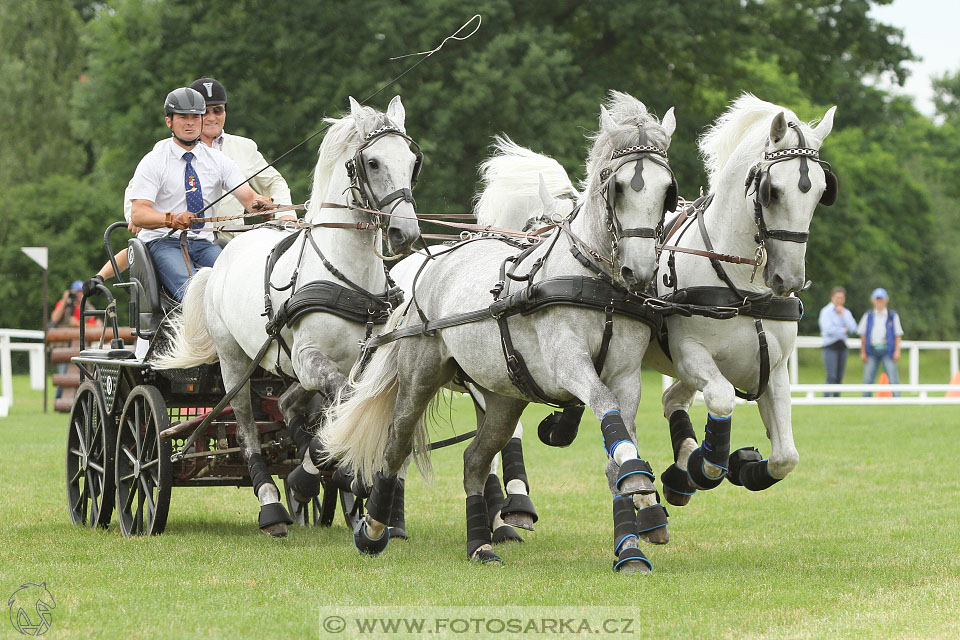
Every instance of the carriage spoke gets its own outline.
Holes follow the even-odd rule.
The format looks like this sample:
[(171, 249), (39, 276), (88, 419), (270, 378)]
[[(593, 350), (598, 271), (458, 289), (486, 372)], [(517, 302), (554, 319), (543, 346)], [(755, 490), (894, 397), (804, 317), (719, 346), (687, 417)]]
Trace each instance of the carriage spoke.
[(138, 452), (142, 449), (141, 436), (141, 431), (139, 425), (143, 425), (142, 414), (142, 405), (140, 400), (138, 397), (134, 404), (134, 420), (132, 425), (132, 429), (134, 433), (136, 448)]
[(147, 502), (148, 509), (148, 513), (152, 515), (156, 509), (155, 504), (153, 499), (152, 488), (148, 483), (146, 476), (141, 476), (140, 480), (143, 488), (143, 492)]
[(85, 471), (84, 469), (78, 467), (78, 468), (73, 477), (71, 478), (70, 483), (72, 485), (78, 485), (79, 479), (84, 475)]
[(146, 463), (141, 466), (141, 470), (144, 471), (152, 469), (159, 465), (159, 459), (153, 459)]
[(86, 442), (83, 437), (83, 434), (81, 430), (81, 421), (75, 421), (74, 425), (77, 435), (80, 448), (80, 451), (78, 451), (78, 455), (84, 455), (80, 452), (86, 452)]
[(92, 468), (100, 474), (104, 474), (104, 470), (103, 466), (92, 460), (88, 460), (88, 466)]
[(83, 454), (80, 450), (72, 448), (71, 447), (70, 452), (70, 453), (78, 458), (83, 456)]
[(124, 453), (129, 459), (131, 463), (136, 463), (137, 461), (136, 457), (133, 454), (129, 449), (128, 447), (124, 446), (123, 445), (122, 449)]
[(134, 479), (134, 474), (131, 472), (130, 474), (123, 476), (118, 479), (118, 483), (126, 485), (133, 477)]
[(138, 532), (144, 532), (144, 509), (145, 497), (142, 493), (138, 491), (138, 504), (135, 517), (135, 520)]
[(135, 482), (131, 482), (129, 486), (129, 491), (126, 497), (126, 500), (124, 506), (124, 512), (130, 512), (132, 508), (133, 502), (136, 497), (137, 491), (137, 485)]

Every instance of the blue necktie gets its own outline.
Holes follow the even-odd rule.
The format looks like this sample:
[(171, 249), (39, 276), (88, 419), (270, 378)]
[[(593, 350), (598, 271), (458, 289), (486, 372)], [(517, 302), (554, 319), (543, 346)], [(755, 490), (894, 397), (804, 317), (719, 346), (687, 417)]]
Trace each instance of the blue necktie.
[[(203, 200), (200, 182), (196, 172), (191, 163), (195, 156), (192, 152), (185, 152), (182, 157), (186, 162), (184, 177), (187, 207), (188, 211), (192, 213), (197, 213), (203, 209)], [(204, 222), (198, 221), (193, 224), (190, 228), (195, 229), (203, 228)]]

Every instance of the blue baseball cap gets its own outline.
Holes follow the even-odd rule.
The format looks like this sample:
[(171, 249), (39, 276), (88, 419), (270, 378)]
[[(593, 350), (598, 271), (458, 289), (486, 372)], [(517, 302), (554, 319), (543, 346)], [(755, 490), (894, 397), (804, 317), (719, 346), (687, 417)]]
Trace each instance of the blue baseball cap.
[(889, 297), (886, 290), (878, 287), (871, 293), (871, 298), (879, 298), (886, 299)]
[(82, 290), (83, 286), (83, 281), (79, 280), (77, 280), (72, 283), (71, 288), (73, 290), (78, 290), (76, 291)]

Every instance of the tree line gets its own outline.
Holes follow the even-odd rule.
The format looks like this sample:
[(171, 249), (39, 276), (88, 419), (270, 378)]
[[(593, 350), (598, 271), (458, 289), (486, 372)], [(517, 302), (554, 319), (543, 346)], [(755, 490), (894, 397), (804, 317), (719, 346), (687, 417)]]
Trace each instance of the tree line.
[[(812, 287), (801, 295), (808, 309), (800, 332), (816, 333), (816, 313), (835, 284), (848, 288), (848, 305), (858, 314), (867, 308), (873, 287), (886, 287), (911, 339), (956, 338), (960, 326), (960, 264), (956, 170), (960, 156), (960, 74), (947, 74), (936, 83), (938, 118), (923, 117), (909, 101), (880, 87), (905, 81), (904, 63), (914, 59), (899, 30), (870, 18), (871, 0), (645, 0), (641, 2), (558, 0), (549, 3), (479, 0), (468, 7), (453, 0), (264, 3), (253, 0), (28, 0), (0, 4), (0, 82), (7, 94), (0, 102), (0, 165), (4, 204), (0, 217), (0, 315), (0, 327), (38, 327), (41, 274), (18, 247), (48, 244), (52, 298), (72, 280), (88, 278), (105, 260), (101, 234), (108, 223), (122, 218), (122, 192), (140, 158), (167, 134), (161, 104), (167, 92), (205, 74), (220, 79), (229, 91), (227, 131), (255, 138), (267, 159), (276, 158), (322, 126), (323, 117), (346, 112), (348, 95), (362, 99), (403, 72), (418, 58), (389, 58), (432, 49), (476, 12), (484, 25), (468, 41), (453, 41), (371, 101), (381, 109), (397, 93), (406, 105), (408, 133), (419, 142), (426, 158), (416, 200), (423, 212), (467, 212), (477, 185), (477, 165), (487, 156), (493, 134), (504, 132), (521, 144), (556, 158), (575, 180), (582, 177), (589, 133), (596, 129), (599, 106), (610, 88), (632, 93), (659, 116), (675, 105), (678, 123), (670, 155), (683, 194), (692, 199), (707, 182), (694, 143), (702, 131), (743, 91), (789, 107), (806, 120), (818, 117), (832, 104), (839, 105), (835, 125), (821, 153), (839, 175), (841, 188), (837, 205), (816, 212), (807, 256)], [(278, 164), (299, 203), (307, 199), (319, 137)]]

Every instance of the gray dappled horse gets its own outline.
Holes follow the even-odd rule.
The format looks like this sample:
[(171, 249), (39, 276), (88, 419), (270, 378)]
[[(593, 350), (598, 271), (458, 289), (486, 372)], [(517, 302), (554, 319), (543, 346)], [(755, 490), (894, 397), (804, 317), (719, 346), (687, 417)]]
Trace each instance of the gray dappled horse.
[[(716, 488), (726, 476), (732, 483), (754, 491), (766, 489), (786, 476), (799, 461), (793, 437), (787, 361), (793, 350), (802, 308), (794, 294), (805, 286), (805, 253), (810, 224), (817, 204), (831, 205), (837, 196), (837, 177), (819, 161), (819, 149), (832, 129), (835, 107), (829, 109), (816, 127), (802, 122), (789, 110), (744, 93), (702, 137), (698, 146), (706, 159), (711, 195), (689, 210), (668, 238), (660, 260), (657, 296), (685, 303), (739, 309), (734, 319), (671, 316), (665, 319), (671, 363), (655, 340), (647, 351), (646, 363), (678, 379), (663, 393), (664, 414), (670, 421), (675, 463), (661, 475), (665, 497), (672, 505), (685, 505), (696, 490)], [(768, 460), (751, 446), (730, 453), (730, 425), (737, 395), (756, 401), (772, 447)], [(687, 412), (697, 390), (701, 390), (709, 413), (703, 442), (699, 447)], [(757, 266), (739, 260), (756, 257)], [(705, 258), (702, 252), (713, 253), (713, 260)]]
[[(387, 279), (380, 247), (384, 234), (393, 252), (404, 253), (420, 235), (411, 191), (421, 159), (411, 151), (404, 127), (405, 112), (398, 95), (383, 114), (350, 99), (351, 115), (328, 121), (331, 125), (320, 146), (306, 223), (340, 225), (344, 228), (318, 227), (299, 233), (294, 244), (277, 258), (270, 277), (269, 305), (279, 313), (296, 294), (319, 288), (333, 288), (387, 309)], [(261, 454), (259, 435), (253, 419), (249, 385), (242, 375), (268, 338), (264, 298), (265, 265), (279, 242), (291, 239), (287, 230), (262, 228), (241, 234), (229, 243), (212, 268), (202, 269), (190, 280), (180, 315), (173, 322), (174, 338), (171, 349), (151, 364), (157, 368), (185, 368), (219, 360), (225, 388), (244, 383), (232, 404), (238, 424), (238, 435), (260, 505), (259, 527), (273, 537), (285, 537), (290, 519)], [(332, 400), (358, 356), (358, 343), (366, 336), (366, 323), (327, 312), (294, 313), (291, 309), (290, 321), (283, 323), (279, 335), (286, 348), (273, 341), (260, 364), (269, 371), (298, 379), (279, 402), (287, 424), (305, 456), (309, 436), (303, 433), (307, 405), (316, 392)], [(393, 214), (383, 217), (359, 209), (363, 202)], [(309, 303), (302, 295), (297, 300)]]
[(419, 279), (413, 296), (391, 316), (391, 325), (404, 321), (413, 334), (380, 347), (356, 382), (349, 387), (346, 399), (332, 406), (320, 434), (325, 450), (373, 487), (366, 516), (355, 531), (355, 543), (364, 553), (379, 554), (390, 539), (387, 527), (399, 470), (409, 454), (426, 455), (424, 412), (433, 395), (459, 372), (481, 390), (486, 412), (477, 435), (464, 452), (464, 486), (467, 497), (467, 555), (481, 562), (500, 561), (492, 550), (489, 518), (483, 492), (492, 460), (510, 439), (520, 414), (535, 395), (561, 403), (585, 402), (600, 419), (608, 458), (607, 477), (614, 504), (616, 569), (648, 572), (651, 566), (638, 547), (637, 508), (663, 510), (656, 502), (652, 470), (637, 455), (634, 420), (640, 398), (640, 362), (651, 335), (645, 322), (616, 316), (601, 373), (595, 366), (604, 344), (605, 312), (567, 305), (551, 306), (530, 315), (513, 315), (507, 322), (515, 354), (520, 351), (529, 373), (520, 391), (502, 356), (501, 327), (493, 318), (425, 333), (414, 326), (418, 318), (439, 319), (488, 307), (508, 262), (515, 279), (546, 283), (564, 278), (580, 282), (604, 276), (621, 291), (642, 292), (653, 278), (656, 266), (656, 228), (661, 225), (665, 209), (672, 210), (676, 203), (676, 185), (665, 156), (676, 123), (671, 109), (661, 125), (636, 99), (614, 92), (607, 108), (601, 108), (600, 128), (587, 161), (586, 190), (578, 213), (519, 261), (517, 248), (494, 238), (464, 243), (438, 257)]

